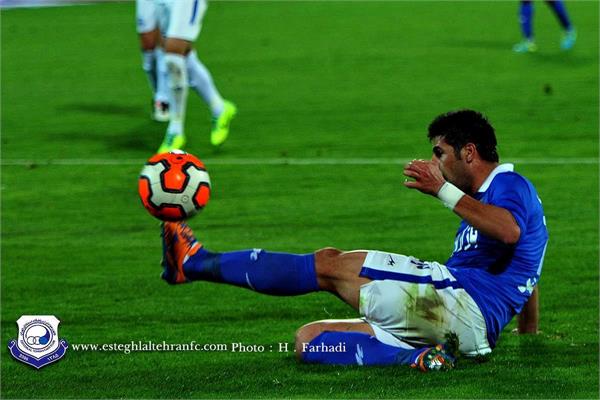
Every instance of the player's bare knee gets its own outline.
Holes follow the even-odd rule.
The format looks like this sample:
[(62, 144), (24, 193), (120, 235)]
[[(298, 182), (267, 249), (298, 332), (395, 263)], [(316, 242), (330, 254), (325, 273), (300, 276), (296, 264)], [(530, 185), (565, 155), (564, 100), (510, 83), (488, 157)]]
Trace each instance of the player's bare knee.
[(339, 262), (339, 257), (342, 253), (342, 251), (338, 249), (332, 247), (328, 247), (319, 250), (315, 252), (315, 267), (318, 277), (319, 278), (324, 279), (331, 278), (336, 276), (336, 272)]
[(139, 34), (140, 40), (140, 44), (143, 51), (149, 51), (155, 49), (159, 42), (159, 38), (160, 36), (157, 29), (152, 31)]
[(191, 42), (182, 39), (172, 38), (166, 38), (164, 41), (164, 50), (168, 53), (178, 54), (184, 56), (188, 54), (191, 49)]
[(318, 322), (313, 322), (300, 327), (296, 332), (295, 339), (295, 343), (296, 357), (301, 360), (305, 346), (309, 343), (316, 337), (325, 330), (325, 324)]

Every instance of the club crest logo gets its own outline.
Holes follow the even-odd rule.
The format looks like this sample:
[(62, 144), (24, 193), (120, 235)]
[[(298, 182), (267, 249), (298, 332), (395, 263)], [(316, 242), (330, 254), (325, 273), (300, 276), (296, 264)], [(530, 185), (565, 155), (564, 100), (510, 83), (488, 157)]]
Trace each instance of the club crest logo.
[(38, 316), (24, 315), (17, 320), (18, 328), (18, 338), (10, 341), (8, 347), (13, 357), (22, 362), (39, 369), (48, 364), (58, 361), (65, 355), (68, 344), (64, 339), (59, 339), (58, 334), (58, 326), (61, 322), (54, 316)]

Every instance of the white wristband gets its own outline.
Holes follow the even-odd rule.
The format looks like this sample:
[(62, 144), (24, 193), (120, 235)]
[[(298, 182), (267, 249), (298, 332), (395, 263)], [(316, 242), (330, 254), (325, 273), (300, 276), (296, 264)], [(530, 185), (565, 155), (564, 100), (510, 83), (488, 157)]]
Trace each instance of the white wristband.
[(454, 185), (449, 182), (445, 182), (438, 192), (437, 196), (443, 203), (446, 207), (452, 210), (454, 209), (456, 205), (459, 201), (459, 200), (466, 194)]

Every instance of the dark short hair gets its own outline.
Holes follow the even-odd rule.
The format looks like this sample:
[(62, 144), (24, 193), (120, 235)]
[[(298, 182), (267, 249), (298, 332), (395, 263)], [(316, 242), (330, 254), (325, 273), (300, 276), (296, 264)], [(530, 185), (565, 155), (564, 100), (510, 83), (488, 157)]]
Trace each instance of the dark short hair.
[(479, 112), (467, 109), (451, 111), (436, 117), (431, 123), (428, 128), (428, 137), (430, 141), (437, 137), (443, 138), (445, 142), (453, 147), (457, 158), (460, 158), (460, 151), (467, 143), (473, 143), (476, 147), (479, 154), (483, 160), (491, 162), (498, 162), (499, 158), (496, 147), (497, 142), (494, 129), (485, 116)]

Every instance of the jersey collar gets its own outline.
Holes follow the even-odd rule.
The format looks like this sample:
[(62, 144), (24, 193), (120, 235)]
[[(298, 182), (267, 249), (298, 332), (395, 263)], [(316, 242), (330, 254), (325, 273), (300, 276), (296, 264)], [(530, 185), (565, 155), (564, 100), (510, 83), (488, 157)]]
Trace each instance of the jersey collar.
[(514, 165), (511, 163), (505, 163), (499, 165), (491, 172), (483, 183), (478, 190), (478, 193), (482, 193), (487, 191), (491, 183), (496, 175), (501, 173), (508, 172), (512, 172), (514, 169)]

